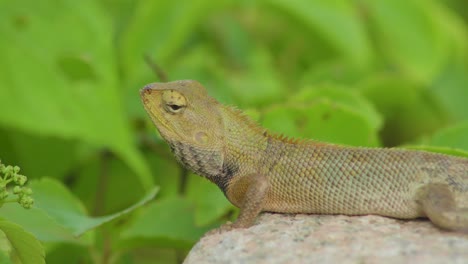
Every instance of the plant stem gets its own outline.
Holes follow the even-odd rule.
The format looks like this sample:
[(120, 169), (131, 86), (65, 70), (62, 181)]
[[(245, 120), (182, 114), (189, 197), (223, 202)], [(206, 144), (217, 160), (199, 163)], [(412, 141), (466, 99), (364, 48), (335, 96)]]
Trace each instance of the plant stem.
[(111, 157), (111, 153), (107, 150), (105, 150), (101, 153), (100, 158), (101, 159), (100, 166), (99, 178), (98, 180), (96, 193), (95, 198), (95, 204), (94, 208), (93, 213), (94, 216), (101, 214), (103, 210), (105, 202), (105, 195), (107, 190), (109, 169), (109, 162)]

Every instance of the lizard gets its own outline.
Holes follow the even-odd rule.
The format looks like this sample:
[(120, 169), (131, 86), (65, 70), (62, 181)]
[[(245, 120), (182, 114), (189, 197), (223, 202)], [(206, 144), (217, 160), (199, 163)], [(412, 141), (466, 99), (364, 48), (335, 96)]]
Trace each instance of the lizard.
[(353, 147), (307, 139), (294, 139), (271, 133), (233, 106), (225, 106), (209, 95), (207, 91), (199, 82), (191, 80), (148, 84), (139, 91), (144, 108), (162, 137), (168, 144), (176, 159), (187, 168), (216, 184), (231, 203), (240, 209), (238, 218), (229, 228), (247, 228), (253, 225), (257, 216), (262, 212), (320, 214), (377, 215), (400, 219), (428, 218), (435, 225), (442, 229), (464, 232), (468, 232), (468, 158), (459, 157), (425, 151), (396, 148)]

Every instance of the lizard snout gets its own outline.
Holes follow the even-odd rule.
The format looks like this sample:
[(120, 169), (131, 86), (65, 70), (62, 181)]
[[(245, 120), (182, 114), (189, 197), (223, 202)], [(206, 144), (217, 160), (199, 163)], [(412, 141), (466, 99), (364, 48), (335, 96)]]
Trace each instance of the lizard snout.
[(154, 84), (153, 83), (145, 85), (141, 90), (140, 88), (140, 95), (143, 96), (145, 94), (150, 94), (152, 92)]

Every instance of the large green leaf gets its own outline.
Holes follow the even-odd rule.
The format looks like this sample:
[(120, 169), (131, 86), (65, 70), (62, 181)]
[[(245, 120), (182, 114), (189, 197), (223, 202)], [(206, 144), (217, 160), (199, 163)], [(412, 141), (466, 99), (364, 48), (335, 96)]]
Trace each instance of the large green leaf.
[(323, 100), (315, 103), (311, 106), (279, 106), (271, 109), (265, 113), (262, 119), (262, 124), (274, 132), (297, 138), (308, 138), (316, 140), (334, 143), (358, 146), (378, 146), (377, 131), (373, 129), (370, 123), (364, 118), (358, 114), (330, 101)]
[(468, 121), (464, 121), (453, 125), (439, 130), (429, 137), (426, 137), (422, 139), (423, 144), (434, 146), (442, 147), (446, 147), (463, 150), (468, 152)]
[(195, 204), (194, 214), (195, 224), (198, 226), (206, 226), (214, 223), (229, 211), (234, 208), (227, 199), (219, 188), (219, 187), (202, 177), (191, 173), (188, 178), (187, 189), (187, 198)]
[(200, 0), (188, 1), (182, 4), (169, 0), (160, 0), (156, 1), (139, 1), (133, 11), (132, 18), (124, 29), (119, 41), (120, 45), (120, 53), (122, 57), (122, 66), (128, 82), (131, 86), (143, 86), (145, 83), (155, 79), (154, 74), (142, 58), (146, 54), (150, 55), (160, 65), (164, 67), (169, 64), (172, 63), (176, 52), (182, 48), (187, 42), (196, 37), (196, 29), (205, 18), (212, 12), (224, 6), (228, 1), (224, 0), (215, 2), (208, 0)]
[(119, 212), (109, 215), (97, 217), (92, 217), (88, 216), (84, 207), (79, 200), (75, 198), (71, 192), (62, 184), (51, 179), (44, 178), (44, 179), (37, 181), (32, 181), (30, 185), (34, 192), (34, 197), (36, 206), (44, 211), (60, 224), (65, 227), (71, 230), (74, 234), (78, 236), (90, 230), (110, 221), (129, 213), (154, 198), (159, 188), (154, 188), (147, 193), (140, 201), (125, 209)]
[(62, 0), (46, 5), (38, 1), (0, 1), (0, 36), (0, 91), (0, 125), (29, 132), (68, 139), (76, 139), (109, 148), (125, 160), (138, 174), (143, 185), (148, 189), (153, 185), (148, 169), (133, 144), (118, 89), (119, 85), (116, 64), (114, 59), (115, 51), (112, 41), (112, 28), (109, 20), (92, 0), (87, 0), (78, 2)]
[(307, 27), (318, 32), (328, 40), (329, 44), (336, 48), (349, 62), (358, 67), (369, 66), (373, 58), (372, 50), (362, 22), (359, 18), (357, 11), (350, 1), (344, 0), (325, 1), (295, 0), (265, 0), (261, 2), (267, 3), (279, 9), (291, 14), (296, 19), (303, 22)]
[[(46, 176), (55, 178), (64, 177), (66, 173), (75, 163), (79, 159), (77, 151), (78, 142), (75, 140), (62, 140), (54, 137), (46, 136), (41, 136), (12, 129), (10, 130), (0, 130), (0, 159), (4, 161), (8, 164), (17, 164), (21, 166), (21, 171), (32, 179)], [(37, 150), (42, 150), (39, 156)]]
[(232, 91), (233, 96), (240, 105), (264, 105), (275, 101), (279, 99), (284, 95), (286, 91), (282, 85), (278, 76), (277, 72), (273, 66), (271, 53), (270, 55), (266, 49), (257, 49), (252, 51), (252, 54), (246, 59), (247, 69), (245, 73), (241, 75), (233, 74), (235, 75), (226, 76), (229, 80), (228, 87), (224, 88)]
[(454, 51), (454, 47), (453, 43), (461, 44), (460, 40), (460, 36), (464, 34), (461, 24), (454, 23), (454, 14), (435, 1), (429, 0), (424, 1), (414, 0), (402, 0), (382, 1), (366, 0), (366, 4), (369, 9), (370, 16), (375, 23), (377, 30), (378, 42), (381, 47), (382, 53), (392, 63), (394, 63), (400, 67), (406, 75), (415, 80), (428, 83), (441, 71)]
[(335, 143), (345, 144), (357, 146), (378, 146), (379, 144), (377, 133), (380, 128), (382, 119), (369, 102), (355, 91), (347, 90), (342, 88), (330, 86), (321, 87), (306, 89), (298, 93), (286, 104), (268, 108), (264, 113), (261, 119), (262, 124), (273, 131), (279, 133), (292, 137), (307, 138)]
[(430, 136), (425, 136), (416, 141), (417, 145), (405, 145), (401, 147), (412, 149), (422, 150), (458, 156), (464, 157), (468, 157), (468, 121), (463, 121), (444, 128), (438, 130)]
[(5, 238), (7, 239), (11, 246), (11, 254), (16, 263), (27, 264), (38, 264), (45, 263), (45, 254), (44, 249), (41, 244), (33, 235), (26, 231), (20, 226), (4, 219), (0, 219), (0, 230), (5, 234)]
[(126, 247), (144, 244), (152, 244), (162, 246), (171, 246), (175, 247), (188, 248), (194, 244), (208, 228), (202, 228), (195, 225), (193, 206), (188, 200), (178, 197), (170, 197), (156, 201), (147, 207), (135, 218), (133, 222), (122, 234), (122, 246)]
[[(159, 147), (161, 151), (157, 153), (148, 153), (147, 158), (154, 173), (155, 181), (159, 186), (164, 186), (164, 190), (163, 187), (158, 194), (158, 197), (174, 196), (178, 194), (180, 190), (182, 169), (173, 156), (173, 155), (169, 150), (165, 151), (160, 144), (154, 147)], [(161, 144), (166, 144), (165, 142)]]
[(467, 151), (460, 149), (448, 147), (443, 147), (424, 145), (403, 145), (402, 148), (410, 149), (415, 150), (421, 150), (431, 152), (440, 153), (450, 155), (463, 157), (467, 157), (468, 159), (468, 151)]
[(88, 233), (78, 238), (74, 235), (72, 231), (60, 224), (44, 211), (36, 207), (26, 210), (17, 204), (5, 204), (0, 211), (0, 217), (21, 225), (24, 229), (33, 234), (41, 241), (46, 242), (63, 242), (84, 245), (92, 245), (93, 234)]
[(312, 86), (309, 86), (295, 94), (291, 99), (292, 102), (305, 103), (310, 105), (321, 100), (326, 100), (340, 105), (340, 106), (365, 118), (375, 131), (377, 131), (381, 128), (383, 121), (381, 116), (370, 102), (358, 92), (355, 90), (336, 85), (326, 84)]
[(447, 65), (441, 73), (431, 85), (430, 90), (436, 95), (438, 100), (444, 107), (451, 116), (458, 120), (464, 120), (468, 119), (468, 108), (466, 104), (468, 96), (468, 91), (467, 87), (468, 79), (468, 64), (461, 64), (454, 63)]
[(108, 155), (102, 155), (98, 158), (92, 159), (88, 159), (81, 163), (81, 169), (73, 175), (73, 184), (69, 190), (94, 214), (104, 215), (119, 211), (134, 204), (142, 195), (145, 191), (137, 180), (128, 180), (135, 178), (135, 173), (119, 159), (115, 159)]
[(0, 251), (0, 263), (5, 264), (14, 264), (8, 256), (1, 250)]
[(386, 146), (395, 146), (415, 139), (425, 133), (431, 132), (447, 123), (447, 119), (446, 112), (440, 106), (432, 93), (414, 82), (394, 75), (386, 75), (382, 76), (375, 76), (366, 82), (361, 84), (359, 88), (363, 95), (377, 107), (378, 111), (384, 116), (384, 125), (381, 134), (383, 142)]
[(27, 230), (37, 235), (40, 240), (54, 242), (70, 242), (84, 244), (90, 243), (90, 237), (86, 237), (82, 239), (75, 238), (82, 235), (86, 232), (129, 213), (153, 199), (159, 188), (155, 188), (151, 190), (137, 202), (131, 206), (119, 212), (105, 216), (93, 217), (88, 215), (84, 206), (63, 184), (53, 179), (45, 178), (40, 180), (31, 181), (30, 186), (33, 190), (33, 197), (35, 201), (34, 207), (29, 210), (25, 210), (14, 204), (6, 205), (0, 211), (0, 216), (23, 225)]

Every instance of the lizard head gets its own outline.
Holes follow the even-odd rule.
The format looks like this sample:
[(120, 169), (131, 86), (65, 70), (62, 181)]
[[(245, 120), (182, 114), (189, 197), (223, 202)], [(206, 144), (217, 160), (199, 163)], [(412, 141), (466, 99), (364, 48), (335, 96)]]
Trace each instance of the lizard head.
[(219, 103), (213, 98), (208, 95), (204, 87), (196, 81), (190, 80), (179, 81), (164, 83), (155, 83), (149, 84), (139, 91), (144, 106), (161, 135), (167, 141), (178, 141), (202, 147), (205, 146), (215, 146), (222, 143), (223, 135), (222, 131), (223, 127), (221, 115), (218, 113)]
[(146, 85), (140, 92), (141, 99), (146, 110), (161, 135), (168, 143), (178, 160), (194, 171), (209, 177), (210, 176), (218, 175), (222, 169), (223, 158), (224, 128), (222, 116), (220, 112), (220, 104), (213, 98), (208, 95), (206, 90), (199, 82), (189, 80), (164, 83), (154, 83)]

